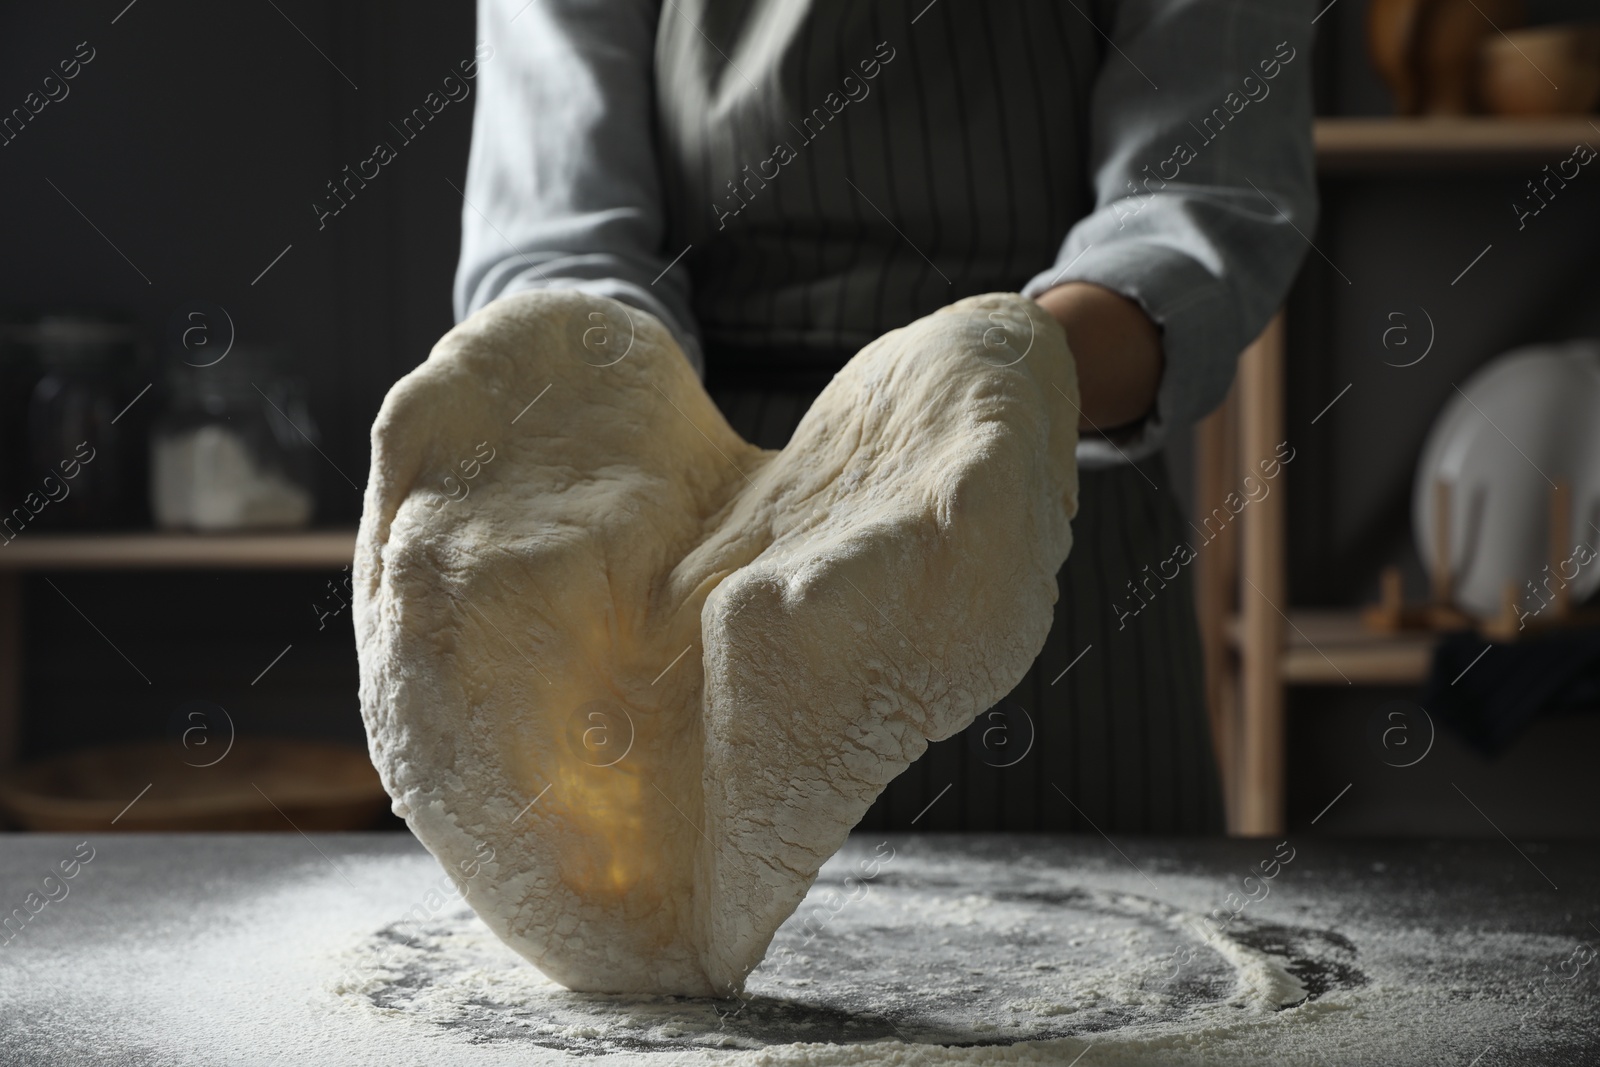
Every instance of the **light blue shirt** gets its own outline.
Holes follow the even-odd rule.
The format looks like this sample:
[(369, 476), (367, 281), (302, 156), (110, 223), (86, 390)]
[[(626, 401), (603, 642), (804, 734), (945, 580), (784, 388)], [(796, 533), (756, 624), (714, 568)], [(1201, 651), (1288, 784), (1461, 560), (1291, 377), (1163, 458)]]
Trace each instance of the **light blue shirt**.
[(481, 63), (454, 304), (459, 319), (507, 293), (538, 287), (571, 287), (615, 298), (661, 317), (699, 368), (705, 351), (782, 349), (842, 358), (877, 335), (970, 293), (1009, 288), (1032, 297), (1063, 281), (1089, 281), (1133, 298), (1162, 329), (1166, 366), (1154, 413), (1121, 447), (1086, 436), (1079, 462), (1094, 467), (1154, 452), (1171, 426), (1199, 419), (1226, 395), (1238, 356), (1283, 301), (1316, 226), (1307, 6), (1287, 0), (1024, 0), (980, 5), (968, 0), (872, 5), (816, 0), (478, 0), (479, 34), (493, 50)]

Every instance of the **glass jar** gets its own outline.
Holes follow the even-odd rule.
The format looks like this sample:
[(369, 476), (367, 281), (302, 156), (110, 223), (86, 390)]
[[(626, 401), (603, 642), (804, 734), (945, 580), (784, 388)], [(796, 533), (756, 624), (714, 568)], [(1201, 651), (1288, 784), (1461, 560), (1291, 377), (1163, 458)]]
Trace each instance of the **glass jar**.
[(144, 477), (142, 440), (147, 422), (137, 407), (143, 385), (139, 384), (139, 351), (136, 328), (125, 322), (85, 315), (50, 314), (10, 329), (10, 345), (21, 352), (21, 361), (37, 367), (37, 377), (28, 393), (24, 461), (16, 488), (21, 500), (10, 502), (5, 514), (6, 535), (17, 535), (25, 526), (87, 528), (137, 524)]
[(281, 353), (235, 346), (224, 361), (205, 367), (174, 365), (168, 377), (166, 405), (150, 432), (151, 505), (158, 527), (208, 532), (303, 527), (310, 523), (314, 511), (315, 441), (318, 435), (309, 411), (304, 383), (283, 374)]

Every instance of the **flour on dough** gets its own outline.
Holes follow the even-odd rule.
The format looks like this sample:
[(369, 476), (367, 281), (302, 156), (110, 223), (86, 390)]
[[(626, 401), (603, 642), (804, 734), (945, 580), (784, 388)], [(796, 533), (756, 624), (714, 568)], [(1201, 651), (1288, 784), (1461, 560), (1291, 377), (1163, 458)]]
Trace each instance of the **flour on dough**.
[(570, 291), (537, 291), (501, 299), (455, 328), (388, 394), (372, 433), (373, 461), (356, 552), (355, 612), (363, 710), (372, 756), (400, 816), (461, 885), (469, 903), (500, 938), (554, 980), (579, 991), (736, 994), (819, 871), (882, 789), (933, 741), (953, 735), (1018, 682), (1045, 640), (1076, 505), (1076, 376), (1061, 328), (1033, 302), (1011, 293), (969, 298), (875, 340), (834, 377), (780, 453), (748, 445), (726, 424), (660, 321), (618, 302)]

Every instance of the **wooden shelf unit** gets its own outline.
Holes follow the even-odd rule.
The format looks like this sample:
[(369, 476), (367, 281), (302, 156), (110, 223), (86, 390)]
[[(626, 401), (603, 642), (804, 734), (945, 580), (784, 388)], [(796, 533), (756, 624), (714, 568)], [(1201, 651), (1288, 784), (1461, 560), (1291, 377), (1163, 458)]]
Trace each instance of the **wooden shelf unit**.
[(68, 534), (57, 535), (25, 533), (0, 546), (0, 768), (16, 761), (21, 721), (23, 618), (22, 574), (29, 571), (66, 570), (322, 569), (343, 567), (353, 560), (355, 530), (327, 530), (276, 534), (195, 535), (148, 533)]
[[(1243, 835), (1280, 834), (1286, 829), (1284, 715), (1288, 685), (1415, 685), (1426, 679), (1436, 638), (1425, 634), (1379, 634), (1366, 631), (1357, 611), (1314, 611), (1293, 608), (1287, 600), (1285, 483), (1292, 479), (1293, 467), (1281, 472), (1272, 493), (1249, 506), (1196, 561), (1196, 594), (1213, 736), (1223, 776), (1230, 832)], [(1590, 115), (1532, 120), (1489, 118), (1323, 118), (1314, 124), (1319, 175), (1388, 175), (1416, 172), (1453, 173), (1549, 163), (1568, 156), (1578, 143), (1600, 145), (1600, 117)], [(1284, 322), (1281, 312), (1240, 358), (1237, 380), (1223, 405), (1195, 428), (1195, 493), (1203, 508), (1223, 499), (1284, 436)]]

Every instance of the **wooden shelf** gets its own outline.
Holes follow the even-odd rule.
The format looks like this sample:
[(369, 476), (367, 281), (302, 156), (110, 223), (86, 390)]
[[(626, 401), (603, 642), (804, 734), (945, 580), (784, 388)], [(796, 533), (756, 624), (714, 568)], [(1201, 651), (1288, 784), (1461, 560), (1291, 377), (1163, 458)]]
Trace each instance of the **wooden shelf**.
[(353, 558), (355, 531), (347, 529), (273, 534), (192, 535), (188, 534), (137, 533), (39, 535), (25, 533), (12, 542), (0, 544), (0, 571), (55, 569), (314, 569), (347, 565)]
[[(1286, 689), (1291, 685), (1417, 685), (1428, 678), (1437, 637), (1418, 634), (1383, 635), (1366, 631), (1357, 611), (1296, 611), (1287, 623), (1275, 605), (1288, 604), (1287, 543), (1289, 524), (1283, 491), (1256, 502), (1222, 533), (1227, 544), (1202, 554), (1196, 564), (1196, 594), (1213, 739), (1224, 784), (1230, 832), (1245, 835), (1281, 834), (1287, 827)], [(1452, 176), (1496, 171), (1528, 178), (1570, 157), (1579, 144), (1600, 145), (1600, 115), (1528, 120), (1497, 118), (1324, 118), (1314, 122), (1316, 164), (1320, 177)], [(1218, 500), (1252, 470), (1252, 458), (1268, 454), (1285, 436), (1285, 334), (1281, 309), (1271, 325), (1245, 350), (1228, 400), (1197, 426), (1194, 483), (1198, 499)]]
[(1438, 170), (1465, 167), (1487, 168), (1525, 161), (1550, 162), (1569, 153), (1580, 141), (1600, 145), (1600, 116), (1577, 116), (1544, 119), (1462, 118), (1328, 118), (1316, 120), (1314, 130), (1318, 168), (1325, 173), (1382, 172), (1398, 170)]
[[(1305, 685), (1407, 685), (1425, 682), (1430, 669), (1436, 639), (1430, 634), (1375, 634), (1364, 627), (1357, 610), (1301, 610), (1290, 612), (1279, 668), (1283, 683)], [(1240, 644), (1241, 624), (1236, 616), (1227, 623), (1228, 642), (1237, 649)]]

